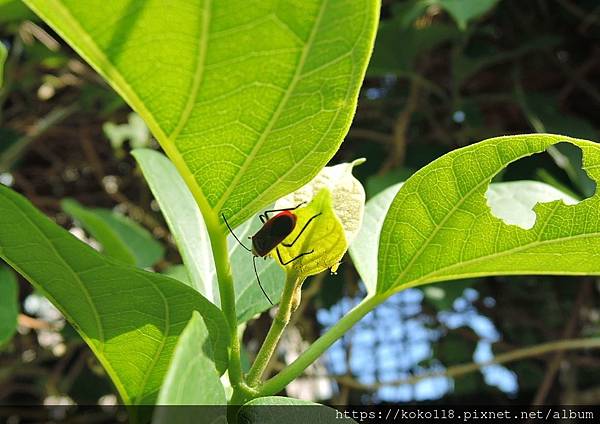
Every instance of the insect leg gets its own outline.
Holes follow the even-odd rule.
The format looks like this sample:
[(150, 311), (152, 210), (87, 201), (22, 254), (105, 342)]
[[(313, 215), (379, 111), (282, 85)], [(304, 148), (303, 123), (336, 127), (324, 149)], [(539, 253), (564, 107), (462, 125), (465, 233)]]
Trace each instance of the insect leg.
[(257, 270), (256, 263), (256, 256), (254, 256), (253, 259), (253, 263), (255, 274), (258, 284), (262, 291), (265, 296), (272, 306), (274, 306), (273, 302), (271, 300), (262, 286), (259, 277)]
[(222, 214), (223, 219), (232, 235), (233, 235), (235, 239), (243, 248), (252, 253), (252, 250), (245, 246), (238, 238), (235, 234), (230, 226), (227, 221), (224, 214)]
[(314, 249), (308, 252), (305, 252), (298, 255), (290, 260), (286, 262), (284, 262), (282, 258), (278, 249), (277, 247), (276, 250), (280, 263), (284, 266), (306, 255), (314, 253)]
[(303, 233), (311, 222), (320, 215), (322, 214), (320, 213), (315, 215), (308, 220), (300, 231), (292, 242), (288, 244), (287, 243), (283, 243), (281, 244), (285, 247), (292, 247)]
[[(258, 216), (260, 217), (263, 224), (266, 220), (270, 219), (269, 218), (268, 214), (271, 213), (278, 212), (295, 210), (308, 202), (305, 201), (301, 203), (294, 207), (288, 208), (279, 209), (267, 210), (261, 215)], [(263, 220), (263, 215), (265, 219), (265, 221), (263, 221)]]

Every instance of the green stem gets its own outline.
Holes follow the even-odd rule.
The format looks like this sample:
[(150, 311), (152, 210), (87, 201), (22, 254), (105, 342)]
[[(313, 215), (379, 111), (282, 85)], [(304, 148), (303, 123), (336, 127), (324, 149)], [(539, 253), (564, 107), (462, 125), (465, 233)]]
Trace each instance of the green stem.
[(291, 364), (284, 369), (277, 375), (266, 382), (259, 390), (259, 396), (270, 396), (282, 390), (283, 388), (297, 377), (332, 345), (335, 341), (341, 337), (357, 322), (365, 315), (389, 297), (390, 296), (381, 294), (366, 298), (332, 327), (322, 336), (318, 339), (302, 354)]
[(229, 325), (231, 344), (228, 374), (233, 387), (237, 386), (242, 380), (240, 348), (240, 343), (237, 330), (237, 316), (236, 312), (234, 286), (227, 245), (226, 233), (221, 230), (216, 224), (207, 222), (207, 227), (210, 237), (219, 288), (221, 308)]
[(296, 273), (292, 271), (288, 271), (286, 277), (285, 287), (282, 295), (277, 313), (272, 323), (268, 333), (246, 378), (246, 383), (251, 387), (257, 386), (276, 348), (280, 338), (284, 331), (290, 319), (294, 302), (294, 294), (300, 282)]

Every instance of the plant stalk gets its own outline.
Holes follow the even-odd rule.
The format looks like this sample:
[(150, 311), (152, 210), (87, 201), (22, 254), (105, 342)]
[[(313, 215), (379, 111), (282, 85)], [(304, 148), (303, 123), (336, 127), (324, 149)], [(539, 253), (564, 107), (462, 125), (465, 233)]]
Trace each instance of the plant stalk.
[(366, 298), (332, 327), (322, 336), (318, 339), (303, 353), (291, 364), (282, 370), (279, 374), (267, 381), (259, 389), (259, 397), (272, 395), (277, 393), (297, 377), (332, 345), (335, 341), (341, 337), (357, 322), (364, 316), (373, 309), (388, 298), (390, 294), (380, 294)]
[(246, 383), (251, 387), (255, 387), (260, 383), (262, 375), (267, 367), (270, 360), (275, 351), (279, 341), (290, 319), (292, 313), (298, 303), (295, 294), (303, 282), (299, 280), (297, 273), (289, 270), (286, 275), (286, 280), (278, 310), (265, 339), (249, 372), (246, 379)]
[(227, 247), (227, 241), (226, 234), (216, 225), (209, 225), (214, 223), (207, 222), (207, 228), (210, 235), (210, 238), (218, 281), (221, 307), (229, 326), (231, 342), (228, 373), (231, 384), (235, 388), (242, 380), (240, 349), (240, 342), (237, 329), (237, 317), (235, 305), (235, 300), (234, 285)]

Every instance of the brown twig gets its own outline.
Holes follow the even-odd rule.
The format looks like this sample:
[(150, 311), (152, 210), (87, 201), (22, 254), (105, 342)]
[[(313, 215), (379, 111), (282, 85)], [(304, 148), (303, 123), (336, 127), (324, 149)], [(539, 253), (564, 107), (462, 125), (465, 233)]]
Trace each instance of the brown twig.
[(388, 157), (379, 170), (380, 175), (384, 174), (403, 163), (406, 155), (407, 133), (413, 115), (417, 108), (420, 91), (420, 86), (418, 80), (411, 80), (410, 84), (409, 93), (405, 106), (398, 115), (394, 123), (391, 147), (391, 150)]
[[(534, 405), (540, 405), (544, 404), (546, 398), (551, 388), (557, 373), (563, 360), (565, 355), (565, 351), (558, 351), (553, 357), (546, 371), (544, 378), (537, 391), (532, 403)], [(592, 286), (589, 280), (586, 280), (581, 286), (571, 312), (570, 317), (563, 330), (561, 337), (565, 340), (574, 336), (579, 318), (580, 311), (582, 306), (589, 297), (591, 293)]]

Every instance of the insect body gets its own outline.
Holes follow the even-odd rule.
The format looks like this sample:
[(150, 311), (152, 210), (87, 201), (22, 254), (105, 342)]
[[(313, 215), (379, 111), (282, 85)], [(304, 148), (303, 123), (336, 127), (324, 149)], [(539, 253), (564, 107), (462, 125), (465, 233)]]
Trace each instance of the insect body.
[[(303, 256), (313, 253), (314, 249), (301, 253), (295, 257), (285, 262), (282, 259), (278, 246), (291, 247), (295, 244), (311, 222), (321, 214), (321, 213), (315, 215), (310, 218), (296, 236), (290, 243), (282, 243), (294, 231), (297, 221), (297, 217), (292, 211), (300, 207), (303, 203), (295, 207), (290, 208), (264, 211), (259, 217), (263, 225), (254, 235), (250, 237), (252, 244), (252, 249), (245, 246), (237, 237), (228, 223), (223, 213), (222, 216), (230, 232), (241, 246), (248, 251), (253, 254), (253, 264), (256, 277), (262, 292), (272, 305), (273, 303), (266, 293), (261, 284), (258, 274), (255, 261), (257, 257), (265, 257), (275, 248), (280, 263), (284, 266), (298, 259)], [(278, 213), (270, 218), (269, 214), (277, 212)]]
[(285, 210), (278, 213), (269, 220), (268, 216), (259, 215), (263, 224), (260, 230), (251, 237), (252, 245), (252, 252), (255, 256), (264, 257), (267, 255), (292, 233), (296, 225), (297, 219), (296, 215), (289, 210)]

